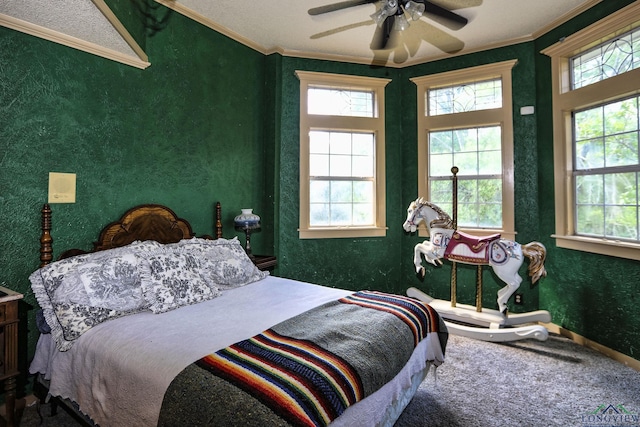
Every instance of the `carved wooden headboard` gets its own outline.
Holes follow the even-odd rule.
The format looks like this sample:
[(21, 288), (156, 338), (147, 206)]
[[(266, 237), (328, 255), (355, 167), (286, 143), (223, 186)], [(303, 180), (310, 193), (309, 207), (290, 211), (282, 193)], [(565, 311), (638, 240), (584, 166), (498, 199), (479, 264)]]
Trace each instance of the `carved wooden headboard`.
[[(156, 204), (143, 204), (128, 210), (119, 220), (112, 222), (102, 229), (92, 251), (87, 251), (80, 249), (70, 249), (65, 251), (60, 255), (60, 259), (76, 255), (124, 246), (134, 241), (154, 240), (163, 243), (172, 243), (195, 236), (189, 222), (179, 217), (170, 208)], [(42, 209), (42, 233), (40, 239), (40, 267), (45, 266), (53, 260), (52, 238), (51, 233), (52, 226), (51, 209), (49, 205), (45, 204)], [(222, 238), (221, 206), (218, 201), (215, 206), (214, 226), (215, 230), (215, 237), (207, 235), (201, 237), (212, 239)]]

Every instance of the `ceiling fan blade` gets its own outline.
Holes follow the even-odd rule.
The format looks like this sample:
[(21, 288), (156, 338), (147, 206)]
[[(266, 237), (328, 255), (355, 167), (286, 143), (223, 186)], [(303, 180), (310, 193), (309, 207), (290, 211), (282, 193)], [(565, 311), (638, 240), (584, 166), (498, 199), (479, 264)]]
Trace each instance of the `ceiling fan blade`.
[(425, 6), (425, 13), (433, 15), (442, 19), (436, 19), (437, 21), (451, 29), (457, 30), (463, 27), (468, 23), (468, 19), (460, 15), (427, 0), (422, 0)]
[(376, 24), (370, 19), (368, 20), (346, 25), (311, 35), (309, 39), (315, 40), (313, 39), (318, 39), (340, 33), (341, 32), (360, 27), (374, 25)]
[(463, 41), (448, 33), (424, 21), (419, 20), (412, 23), (412, 26), (415, 25), (420, 38), (421, 39), (437, 48), (443, 52), (449, 54), (454, 54), (460, 52), (465, 46)]
[(347, 0), (340, 2), (336, 3), (318, 7), (312, 8), (308, 10), (308, 14), (313, 16), (344, 9), (352, 7), (361, 5), (374, 3), (379, 0)]
[(373, 50), (384, 50), (393, 47), (393, 43), (390, 43), (390, 41), (392, 30), (395, 20), (395, 15), (387, 17), (384, 21), (381, 27), (376, 26), (376, 30), (372, 41), (370, 47)]

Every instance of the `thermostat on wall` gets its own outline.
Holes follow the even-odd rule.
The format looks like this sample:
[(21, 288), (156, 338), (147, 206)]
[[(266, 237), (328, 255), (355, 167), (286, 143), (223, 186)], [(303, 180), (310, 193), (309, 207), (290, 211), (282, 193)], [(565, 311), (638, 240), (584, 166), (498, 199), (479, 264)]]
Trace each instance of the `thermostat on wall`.
[(520, 112), (521, 115), (529, 115), (534, 114), (535, 108), (534, 110), (534, 106), (523, 106), (525, 107), (521, 107)]

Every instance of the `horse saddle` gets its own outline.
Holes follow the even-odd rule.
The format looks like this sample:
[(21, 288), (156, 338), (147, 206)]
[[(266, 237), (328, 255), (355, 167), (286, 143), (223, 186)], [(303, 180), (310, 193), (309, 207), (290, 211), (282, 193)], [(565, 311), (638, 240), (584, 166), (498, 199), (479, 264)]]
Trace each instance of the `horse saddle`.
[(475, 236), (459, 231), (455, 231), (452, 236), (450, 241), (445, 251), (445, 257), (449, 259), (472, 263), (488, 262), (488, 253), (487, 248), (492, 242), (500, 238), (501, 235), (498, 233), (486, 236)]
[(463, 244), (467, 246), (472, 252), (477, 253), (485, 249), (488, 244), (495, 240), (500, 238), (502, 236), (498, 233), (486, 236), (476, 236), (465, 233), (460, 231), (456, 231), (452, 236), (450, 246), (455, 246), (459, 244)]

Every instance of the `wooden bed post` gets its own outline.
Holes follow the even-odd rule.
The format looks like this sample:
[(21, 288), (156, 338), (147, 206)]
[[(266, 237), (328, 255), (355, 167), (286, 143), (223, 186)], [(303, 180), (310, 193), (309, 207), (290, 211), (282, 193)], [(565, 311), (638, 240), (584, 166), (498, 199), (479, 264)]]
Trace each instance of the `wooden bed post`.
[(53, 253), (52, 244), (53, 240), (50, 233), (51, 229), (51, 214), (52, 212), (49, 204), (45, 203), (41, 211), (42, 223), (42, 231), (40, 239), (40, 267), (43, 267), (51, 262), (53, 258), (52, 253)]

